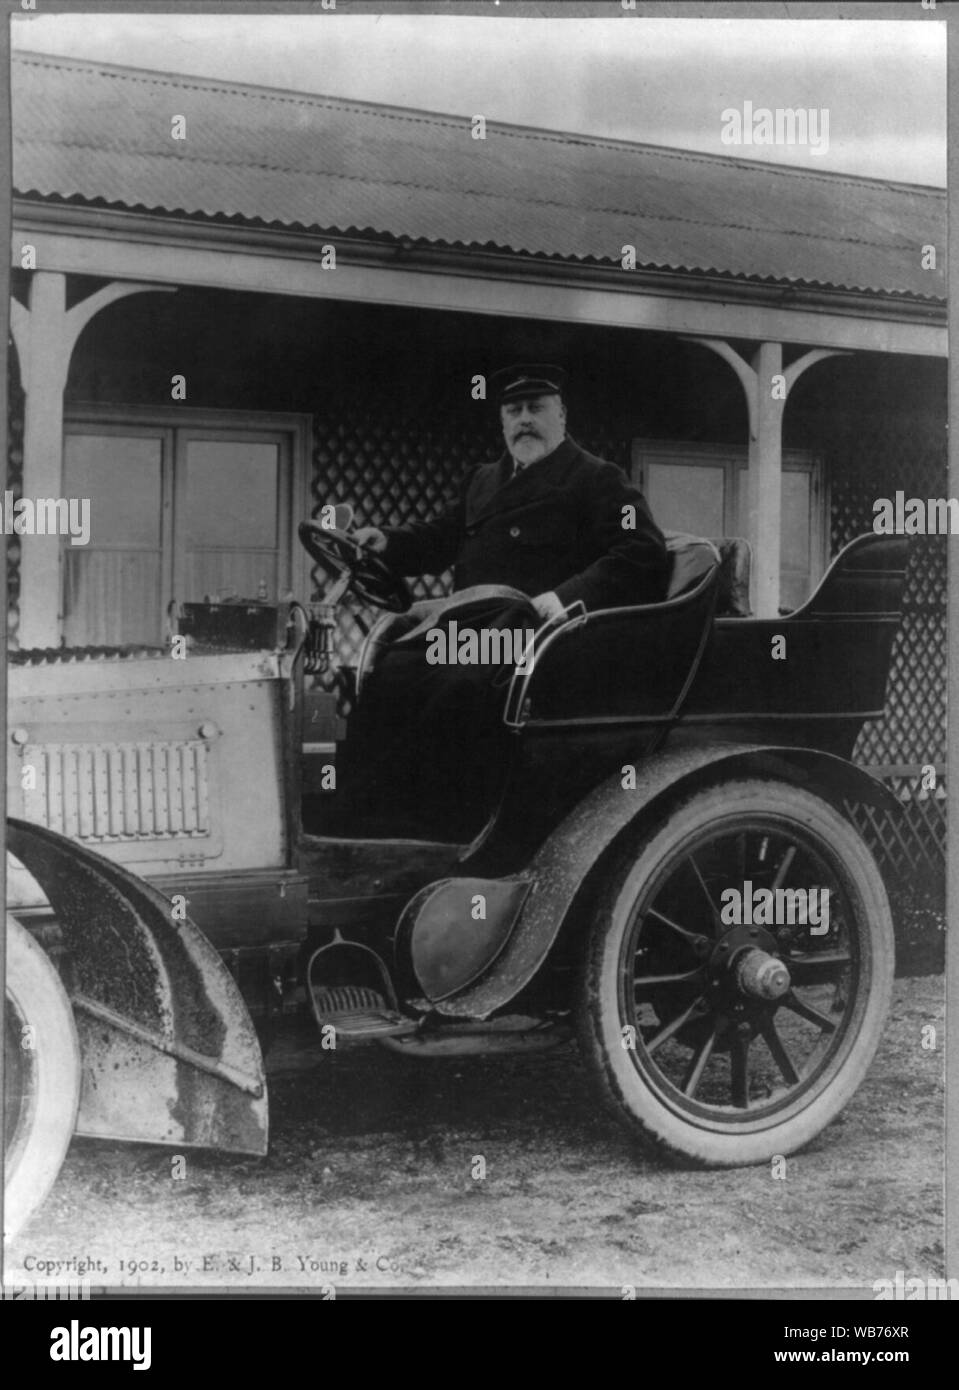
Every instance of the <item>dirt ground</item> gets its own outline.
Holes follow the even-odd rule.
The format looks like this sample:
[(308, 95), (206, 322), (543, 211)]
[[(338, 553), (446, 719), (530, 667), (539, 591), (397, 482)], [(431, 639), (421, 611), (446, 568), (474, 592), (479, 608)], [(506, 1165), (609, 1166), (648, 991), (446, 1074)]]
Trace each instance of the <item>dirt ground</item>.
[[(943, 977), (898, 979), (890, 1019), (872, 1072), (846, 1111), (775, 1180), (768, 1167), (708, 1172), (674, 1171), (639, 1153), (615, 1121), (597, 1109), (572, 1044), (532, 1057), (413, 1060), (373, 1047), (282, 1054), (271, 1081), (272, 1145), (265, 1161), (188, 1153), (183, 1179), (172, 1180), (167, 1149), (75, 1140), (49, 1201), (8, 1253), (7, 1276), (56, 1277), (42, 1262), (80, 1259), (93, 1285), (271, 1288), (483, 1286), (591, 1287), (864, 1287), (901, 1269), (908, 1275), (942, 1275)], [(922, 1048), (924, 1024), (936, 1027), (936, 1050)]]

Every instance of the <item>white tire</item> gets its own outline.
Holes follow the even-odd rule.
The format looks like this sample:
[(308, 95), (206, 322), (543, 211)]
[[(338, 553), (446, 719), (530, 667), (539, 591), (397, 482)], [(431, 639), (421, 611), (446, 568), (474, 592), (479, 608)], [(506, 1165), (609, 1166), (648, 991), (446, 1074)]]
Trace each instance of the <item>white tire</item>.
[[(625, 1124), (662, 1155), (697, 1165), (732, 1166), (764, 1162), (804, 1146), (837, 1116), (860, 1085), (877, 1049), (889, 1002), (894, 974), (894, 935), (883, 879), (870, 852), (852, 825), (825, 800), (791, 784), (756, 778), (700, 789), (676, 804), (662, 823), (620, 853), (600, 900), (584, 954), (578, 1015), (580, 1048), (606, 1102)], [(831, 887), (829, 927), (724, 925), (725, 888), (774, 883), (791, 889), (805, 883)], [(778, 977), (779, 996), (761, 996), (758, 972)]]
[(57, 972), (50, 959), (22, 924), (7, 914), (6, 998), (4, 1049), (5, 1091), (5, 1146), (4, 1239), (13, 1239), (45, 1200), (56, 1179), (76, 1125), (81, 1079), (80, 1051), (71, 1006)]

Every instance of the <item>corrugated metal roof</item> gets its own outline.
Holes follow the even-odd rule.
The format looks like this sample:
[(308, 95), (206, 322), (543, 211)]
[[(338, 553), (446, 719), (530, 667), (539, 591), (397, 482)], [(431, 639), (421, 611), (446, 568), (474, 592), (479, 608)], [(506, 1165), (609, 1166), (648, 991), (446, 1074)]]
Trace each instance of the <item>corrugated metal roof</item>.
[[(20, 52), (12, 60), (14, 187), (19, 194), (79, 199), (152, 212), (236, 218), (326, 233), (378, 234), (434, 244), (619, 263), (623, 245), (634, 245), (642, 267), (936, 298), (944, 297), (943, 272), (921, 269), (921, 246), (945, 247), (946, 198), (935, 189), (586, 136), (488, 123), (485, 140), (474, 140), (466, 118)], [(171, 139), (171, 119), (186, 117), (186, 140)]]

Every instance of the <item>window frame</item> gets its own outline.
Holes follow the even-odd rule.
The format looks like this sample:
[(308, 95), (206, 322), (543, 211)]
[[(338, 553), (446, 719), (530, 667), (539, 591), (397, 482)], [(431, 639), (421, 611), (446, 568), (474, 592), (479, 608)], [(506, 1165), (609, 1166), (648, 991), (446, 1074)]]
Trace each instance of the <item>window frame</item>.
[[(310, 560), (298, 539), (298, 523), (311, 515), (310, 470), (313, 416), (304, 413), (243, 411), (182, 406), (145, 407), (81, 402), (64, 405), (63, 454), (69, 434), (161, 437), (160, 626), (162, 631), (165, 605), (177, 595), (172, 590), (184, 572), (185, 543), (176, 526), (176, 508), (183, 495), (185, 479), (181, 474), (181, 463), (189, 439), (243, 441), (253, 435), (280, 435), (278, 518), (278, 542), (281, 574), (277, 589), (282, 593), (288, 586), (300, 601), (308, 601), (310, 593)], [(64, 595), (65, 591), (64, 546), (61, 542), (58, 621), (61, 640), (65, 629)]]
[[(730, 537), (745, 534), (737, 520), (748, 483), (748, 450), (734, 445), (654, 439), (637, 437), (631, 441), (630, 460), (630, 479), (646, 494), (647, 468), (650, 463), (722, 467), (725, 473), (723, 535)], [(810, 594), (815, 588), (829, 566), (831, 497), (822, 457), (813, 451), (791, 448), (782, 450), (782, 471), (809, 473)]]

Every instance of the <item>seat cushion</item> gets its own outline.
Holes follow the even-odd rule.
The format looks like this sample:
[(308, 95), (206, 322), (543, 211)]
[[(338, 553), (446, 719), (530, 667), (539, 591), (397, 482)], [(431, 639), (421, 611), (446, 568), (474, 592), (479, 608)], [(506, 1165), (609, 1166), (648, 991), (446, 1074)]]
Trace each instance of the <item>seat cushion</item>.
[(667, 601), (678, 598), (694, 589), (708, 574), (720, 564), (720, 553), (716, 546), (709, 540), (684, 533), (665, 532), (667, 548), (670, 559), (670, 575), (666, 597)]
[(721, 567), (716, 615), (744, 617), (751, 616), (749, 585), (750, 581), (751, 549), (748, 541), (742, 538), (723, 538), (715, 541), (721, 557)]

